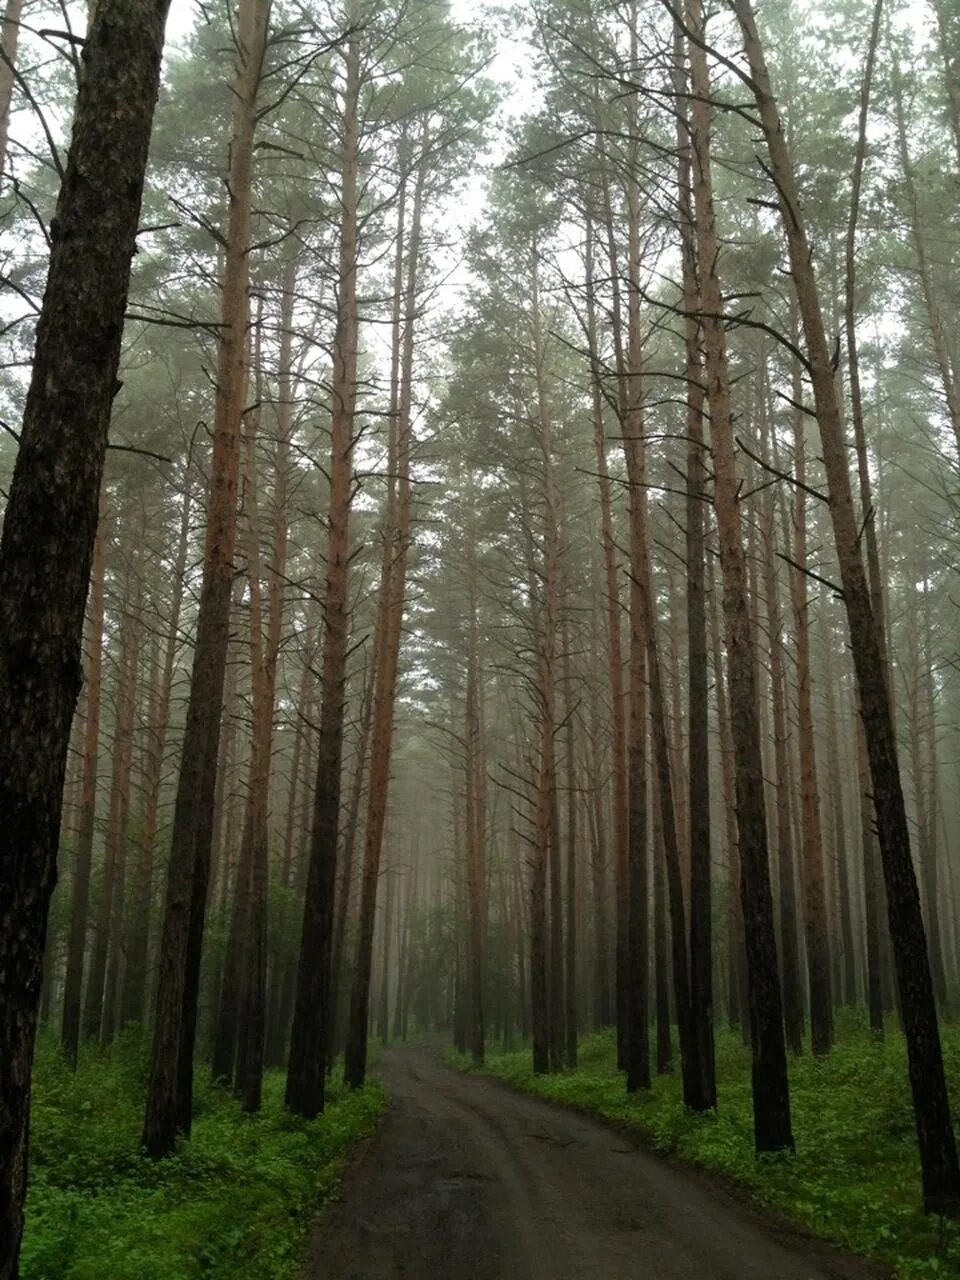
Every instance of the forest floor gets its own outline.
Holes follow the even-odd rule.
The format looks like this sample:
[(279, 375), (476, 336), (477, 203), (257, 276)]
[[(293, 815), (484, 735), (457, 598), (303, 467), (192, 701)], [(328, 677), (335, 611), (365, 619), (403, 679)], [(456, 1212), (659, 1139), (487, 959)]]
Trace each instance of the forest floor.
[(310, 1123), (291, 1116), (283, 1107), (283, 1072), (270, 1072), (265, 1079), (263, 1110), (256, 1116), (245, 1115), (235, 1097), (209, 1080), (209, 1070), (198, 1064), (195, 1081), (195, 1116), (192, 1135), (169, 1159), (154, 1162), (139, 1152), (149, 1046), (138, 1033), (125, 1033), (106, 1051), (84, 1046), (76, 1074), (68, 1068), (55, 1037), (41, 1038), (33, 1083), (29, 1191), (20, 1280), (290, 1280), (300, 1268), (318, 1207), (334, 1194), (354, 1143), (374, 1132), (387, 1100), (376, 1081), (359, 1094), (332, 1084), (325, 1113)]
[[(708, 1116), (698, 1116), (684, 1109), (678, 1071), (656, 1076), (650, 1091), (627, 1096), (617, 1064), (613, 1033), (594, 1033), (581, 1040), (578, 1069), (551, 1075), (533, 1075), (530, 1050), (489, 1055), (484, 1070), (471, 1076), (479, 1081), (491, 1077), (524, 1092), (596, 1116), (671, 1160), (671, 1168), (692, 1166), (726, 1184), (737, 1197), (795, 1222), (799, 1227), (889, 1267), (899, 1280), (926, 1280), (931, 1277), (960, 1277), (960, 1224), (925, 1216), (920, 1209), (920, 1174), (903, 1039), (894, 1028), (879, 1043), (872, 1038), (857, 1014), (839, 1013), (837, 1043), (828, 1058), (816, 1060), (807, 1052), (789, 1064), (796, 1155), (755, 1158), (753, 1147), (749, 1052), (736, 1031), (723, 1027), (716, 1032), (719, 1108)], [(943, 1026), (944, 1049), (955, 1117), (960, 1117), (960, 1026)], [(464, 1071), (472, 1071), (468, 1057), (451, 1053), (447, 1061)], [(709, 1267), (703, 1276), (726, 1274)]]
[(345, 1178), (342, 1201), (327, 1212), (311, 1246), (304, 1280), (636, 1280), (868, 1280), (883, 1273), (757, 1211), (705, 1174), (670, 1162), (600, 1122), (513, 1091), (490, 1079), (454, 1071), (426, 1049), (384, 1051), (378, 1065), (392, 1101), (386, 1120)]

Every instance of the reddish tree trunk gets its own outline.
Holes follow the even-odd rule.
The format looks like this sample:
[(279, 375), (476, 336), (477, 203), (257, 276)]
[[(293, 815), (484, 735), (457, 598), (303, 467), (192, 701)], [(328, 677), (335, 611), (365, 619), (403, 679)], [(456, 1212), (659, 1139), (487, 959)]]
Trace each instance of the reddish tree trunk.
[(692, 165), (705, 351), (715, 482), (715, 503), (719, 540), (729, 684), (729, 706), (735, 768), (741, 892), (745, 930), (753, 1062), (754, 1137), (758, 1152), (788, 1148), (793, 1142), (768, 859), (765, 803), (754, 658), (747, 593), (747, 572), (742, 540), (731, 399), (723, 313), (723, 297), (717, 272), (718, 244), (714, 219), (710, 150), (710, 84), (705, 50), (702, 44), (703, 21), (700, 0), (688, 0), (687, 14), (694, 37), (690, 42)]
[[(416, 305), (419, 278), (422, 213), (428, 161), (428, 135), (425, 127), (420, 142), (422, 150), (416, 178), (407, 257), (407, 272), (404, 291), (403, 342), (395, 347), (400, 359), (394, 383), (396, 412), (391, 417), (392, 446), (390, 452), (395, 464), (388, 491), (378, 613), (369, 792), (362, 877), (356, 965), (353, 977), (345, 1068), (347, 1081), (354, 1089), (363, 1085), (366, 1070), (369, 993), (377, 887), (388, 796), (398, 673), (412, 523), (412, 493), (410, 477), (412, 436), (412, 391)], [(400, 223), (397, 252), (403, 256), (405, 228)]]
[(192, 1119), (192, 1085), (200, 970), (211, 854), (214, 807), (236, 541), (241, 425), (245, 400), (254, 138), (257, 120), (256, 108), (269, 22), (269, 0), (242, 0), (239, 12), (230, 160), (228, 224), (222, 284), (213, 455), (211, 463), (203, 573), (190, 692), (174, 817), (159, 967), (158, 994), (143, 1143), (153, 1157), (172, 1152), (178, 1131), (189, 1133)]
[[(829, 1053), (833, 1040), (833, 1022), (830, 980), (830, 946), (825, 895), (822, 830), (814, 728), (807, 589), (806, 568), (807, 544), (806, 482), (804, 422), (802, 413), (797, 409), (794, 420), (794, 472), (797, 483), (795, 492), (791, 587), (796, 647), (798, 741), (800, 756), (802, 856), (805, 934), (810, 1012), (811, 1047), (815, 1057)], [(793, 399), (800, 404), (801, 390), (799, 369), (794, 370)]]
[[(310, 1119), (323, 1109), (328, 1037), (331, 1029), (330, 1002), (331, 951), (339, 821), (349, 623), (350, 510), (357, 382), (358, 330), (357, 286), (360, 141), (359, 101), (361, 84), (360, 31), (354, 29), (347, 44), (341, 168), (338, 312), (333, 352), (330, 483), (323, 625), (321, 712), (312, 834), (286, 1090), (286, 1106)], [(358, 7), (351, 5), (350, 23), (353, 27)]]

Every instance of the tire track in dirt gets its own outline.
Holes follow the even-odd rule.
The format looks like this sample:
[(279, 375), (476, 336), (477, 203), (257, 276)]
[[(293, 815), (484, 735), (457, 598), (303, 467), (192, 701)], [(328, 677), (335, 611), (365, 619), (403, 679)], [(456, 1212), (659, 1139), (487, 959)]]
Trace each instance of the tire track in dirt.
[(426, 1052), (411, 1049), (383, 1052), (379, 1065), (392, 1099), (385, 1125), (347, 1177), (341, 1200), (327, 1212), (312, 1242), (304, 1280), (735, 1280), (877, 1280), (884, 1272), (763, 1217), (704, 1176), (634, 1147), (603, 1124), (507, 1089), (489, 1080), (452, 1071)]

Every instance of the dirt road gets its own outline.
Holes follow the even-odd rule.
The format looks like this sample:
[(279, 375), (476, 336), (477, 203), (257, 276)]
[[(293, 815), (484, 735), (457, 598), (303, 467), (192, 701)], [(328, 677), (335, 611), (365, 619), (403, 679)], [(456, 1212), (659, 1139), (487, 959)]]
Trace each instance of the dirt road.
[(604, 1126), (484, 1080), (454, 1072), (425, 1052), (402, 1050), (382, 1054), (381, 1067), (393, 1100), (387, 1121), (346, 1180), (342, 1201), (326, 1214), (312, 1245), (306, 1280), (691, 1280), (875, 1280), (879, 1272), (769, 1223), (699, 1174), (678, 1168), (640, 1149)]

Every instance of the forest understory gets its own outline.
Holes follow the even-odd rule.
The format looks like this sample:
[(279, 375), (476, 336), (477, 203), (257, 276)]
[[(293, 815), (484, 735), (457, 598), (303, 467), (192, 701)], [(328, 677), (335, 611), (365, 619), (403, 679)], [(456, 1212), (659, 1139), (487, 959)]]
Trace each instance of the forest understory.
[(24, 1280), (282, 1280), (300, 1277), (307, 1242), (325, 1205), (337, 1194), (342, 1172), (356, 1144), (374, 1134), (387, 1102), (385, 1092), (377, 1083), (357, 1094), (335, 1086), (323, 1116), (309, 1122), (295, 1118), (283, 1106), (283, 1076), (278, 1070), (266, 1074), (262, 1110), (255, 1118), (246, 1114), (230, 1092), (207, 1081), (198, 1093), (192, 1139), (162, 1164), (153, 1163), (137, 1149), (148, 1063), (148, 1044), (135, 1029), (125, 1033), (105, 1052), (91, 1046), (83, 1052), (75, 1072), (65, 1066), (54, 1039), (42, 1039), (38, 1047), (33, 1100), (32, 1169), (21, 1270)]
[[(558, 1280), (596, 1274), (701, 1280), (708, 1242), (688, 1230), (701, 1206), (720, 1242), (726, 1203), (699, 1192), (690, 1172), (639, 1154), (621, 1186), (596, 1123), (555, 1110), (541, 1154), (497, 1124), (494, 1078), (631, 1128), (659, 1150), (734, 1180), (745, 1196), (910, 1279), (960, 1274), (960, 1022), (960, 0), (366, 0), (1, 0), (0, 37), (0, 1280), (290, 1278), (331, 1249), (346, 1276), (441, 1275), (447, 1229), (468, 1256), (475, 1203), (491, 1241), (477, 1280)], [(767, 1228), (730, 1210), (723, 1265), (733, 1279), (740, 1240), (756, 1276), (780, 1265)], [(379, 1122), (378, 1156), (317, 1235), (310, 1224)], [(501, 1089), (519, 1126), (548, 1113), (538, 1100)], [(459, 1075), (410, 1047), (452, 1043)], [(791, 1274), (830, 1266), (795, 1250), (781, 1259)], [(382, 1084), (370, 1073), (372, 1047), (385, 1047)], [(382, 1209), (352, 1214), (366, 1186)]]

